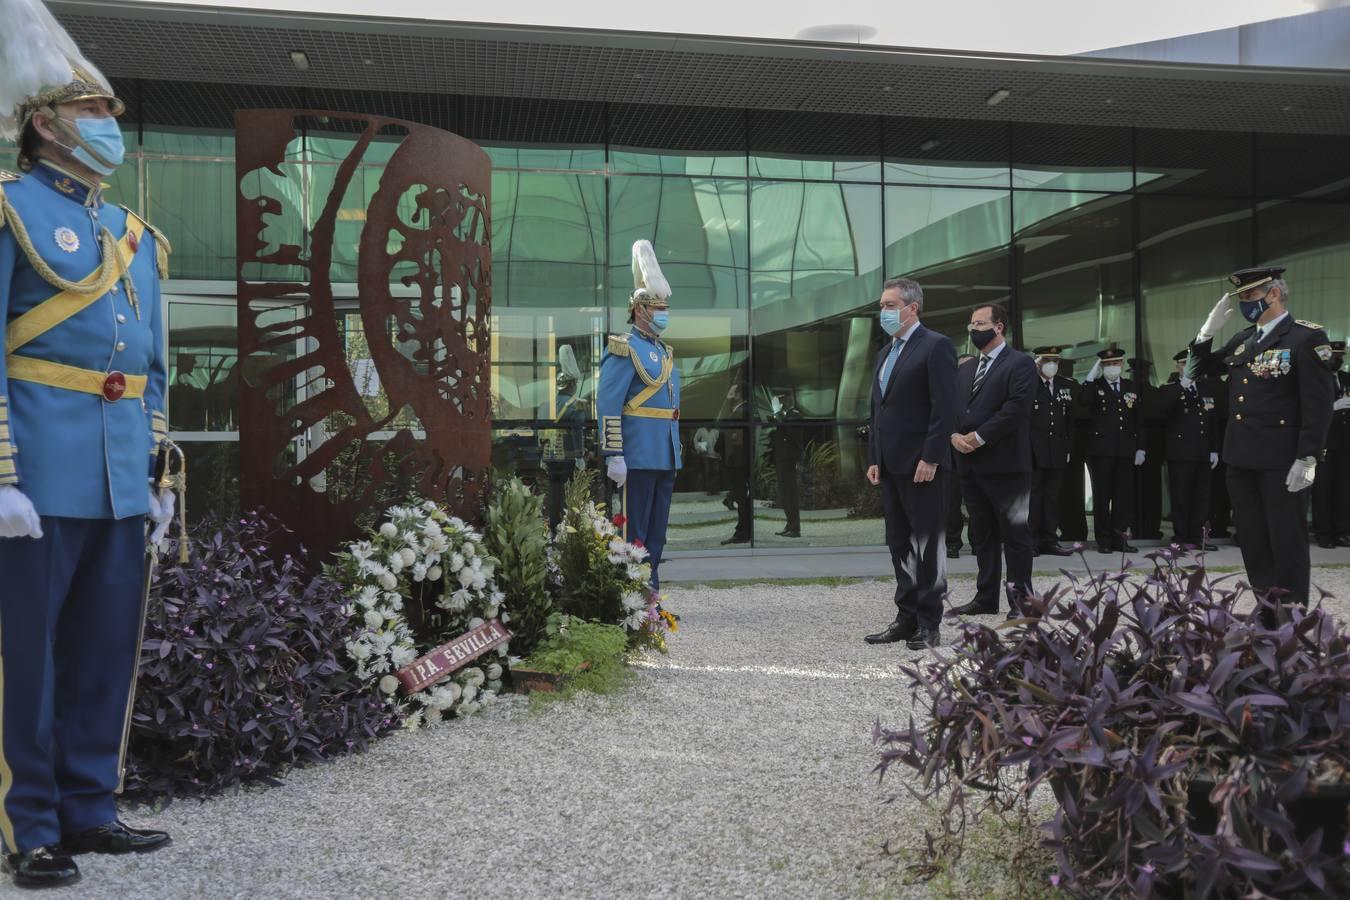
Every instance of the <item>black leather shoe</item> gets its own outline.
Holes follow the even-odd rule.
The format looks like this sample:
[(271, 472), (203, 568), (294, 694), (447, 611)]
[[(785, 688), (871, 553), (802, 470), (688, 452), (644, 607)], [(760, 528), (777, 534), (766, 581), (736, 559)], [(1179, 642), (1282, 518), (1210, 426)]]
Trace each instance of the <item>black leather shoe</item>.
[(171, 839), (167, 832), (132, 828), (117, 819), (108, 824), (64, 837), (61, 844), (62, 849), (70, 853), (92, 852), (110, 854), (136, 853), (152, 851), (170, 843)]
[(948, 559), (958, 559), (960, 556), (960, 548), (948, 546), (946, 550), (946, 555)]
[(1350, 535), (1339, 535), (1336, 539), (1336, 545), (1339, 547), (1350, 547)]
[(1117, 551), (1127, 553), (1138, 553), (1138, 548), (1125, 541), (1123, 541), (1116, 544), (1114, 549)]
[(724, 496), (721, 502), (724, 507), (731, 511), (736, 511), (736, 503), (728, 496)]
[(886, 644), (911, 639), (918, 631), (916, 623), (911, 619), (897, 619), (880, 632), (867, 635), (863, 639), (870, 644)]
[(991, 615), (999, 613), (999, 609), (997, 605), (988, 605), (972, 601), (961, 606), (956, 607), (951, 610), (952, 613), (958, 615)]
[(1329, 537), (1321, 537), (1317, 539), (1317, 546), (1323, 549), (1336, 549), (1337, 543), (1335, 540)]
[(80, 880), (80, 873), (74, 860), (58, 846), (42, 846), (22, 853), (4, 854), (3, 871), (11, 875), (16, 886), (27, 888), (52, 887), (76, 883)]
[(921, 626), (912, 638), (906, 641), (907, 648), (911, 650), (920, 650), (939, 647), (941, 642), (939, 628), (935, 626)]
[(723, 545), (749, 543), (751, 537), (737, 534), (733, 534), (732, 536), (719, 542)]
[(793, 538), (800, 538), (801, 534), (799, 530), (786, 530), (775, 533), (778, 536)]
[(1208, 542), (1202, 544), (1200, 549), (1211, 552), (1216, 551), (1219, 549), (1217, 545)]
[(1041, 554), (1064, 557), (1072, 556), (1074, 551), (1058, 543), (1042, 544), (1039, 549)]
[(1097, 552), (1104, 554), (1109, 554), (1113, 552), (1109, 545), (1101, 543), (1097, 543)]

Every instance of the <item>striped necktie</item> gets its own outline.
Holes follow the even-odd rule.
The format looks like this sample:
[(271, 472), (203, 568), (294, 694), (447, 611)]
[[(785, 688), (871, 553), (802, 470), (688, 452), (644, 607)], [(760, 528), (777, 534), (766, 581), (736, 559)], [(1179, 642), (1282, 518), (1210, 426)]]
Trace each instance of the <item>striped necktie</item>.
[(971, 396), (974, 397), (980, 388), (988, 370), (990, 359), (987, 355), (981, 355), (980, 360), (971, 389)]

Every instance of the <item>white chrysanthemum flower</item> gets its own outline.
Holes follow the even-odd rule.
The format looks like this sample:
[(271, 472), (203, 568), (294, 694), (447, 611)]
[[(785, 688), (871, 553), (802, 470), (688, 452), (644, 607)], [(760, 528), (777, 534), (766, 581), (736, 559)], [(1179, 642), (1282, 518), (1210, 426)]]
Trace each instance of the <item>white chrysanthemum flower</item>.
[(629, 580), (634, 581), (642, 580), (642, 571), (640, 567), (635, 565), (628, 565), (626, 568), (626, 575)]
[(496, 589), (491, 595), (490, 599), (493, 604), (501, 605), (505, 598), (504, 593)]
[(378, 610), (370, 609), (365, 612), (364, 617), (364, 621), (367, 627), (374, 629), (381, 627), (384, 622), (384, 617)]
[(417, 658), (417, 653), (414, 647), (410, 645), (401, 645), (391, 649), (390, 654), (394, 666), (401, 669), (413, 663)]
[(462, 703), (459, 709), (460, 714), (466, 716), (476, 714), (481, 708), (481, 704), (474, 702)]
[(506, 612), (502, 612), (499, 617), (500, 621), (504, 624), (508, 624), (511, 620), (510, 614)]
[(501, 665), (497, 663), (492, 663), (487, 666), (486, 673), (487, 678), (492, 681), (500, 680), (503, 670)]
[(362, 608), (369, 608), (377, 602), (379, 595), (379, 590), (375, 586), (367, 585), (357, 594), (356, 601)]
[(461, 549), (466, 558), (475, 556), (477, 551), (475, 546), (472, 542), (466, 541)]
[(471, 566), (474, 571), (482, 571), (482, 558), (476, 556), (471, 559)]
[(427, 575), (427, 567), (421, 563), (417, 563), (413, 565), (412, 570), (414, 581), (421, 582), (425, 580)]
[(359, 661), (364, 661), (370, 657), (372, 650), (371, 646), (362, 640), (348, 642), (346, 646), (349, 654), (355, 659)]
[(406, 566), (411, 566), (417, 561), (417, 553), (410, 547), (405, 547), (399, 552), (403, 563)]
[(469, 621), (468, 626), (470, 630), (478, 627), (484, 624), (484, 619), (480, 617), (474, 617)]
[(379, 584), (387, 590), (394, 590), (398, 585), (398, 580), (394, 574), (389, 572), (385, 572), (379, 576)]
[(481, 572), (475, 574), (473, 578), (473, 589), (481, 591), (486, 587), (486, 579)]
[(643, 609), (634, 611), (623, 620), (624, 626), (630, 630), (640, 630), (643, 626), (647, 619), (647, 613), (645, 608)]
[(433, 565), (427, 570), (426, 575), (427, 579), (431, 581), (439, 581), (443, 575), (443, 569), (438, 565)]
[(616, 554), (625, 553), (627, 545), (623, 541), (616, 539), (609, 541), (608, 548), (612, 554)]
[(478, 690), (477, 686), (471, 683), (465, 683), (462, 688), (462, 693), (461, 700), (465, 703), (471, 702), (475, 697)]
[(635, 592), (627, 592), (621, 599), (622, 605), (626, 612), (631, 612), (641, 609), (645, 611), (647, 604), (647, 599), (639, 593)]
[(492, 580), (495, 575), (495, 565), (489, 562), (489, 563), (483, 565), (480, 571), (485, 579)]
[(386, 675), (379, 680), (379, 687), (381, 691), (387, 694), (392, 694), (398, 689), (399, 683), (397, 678), (392, 675)]
[(458, 579), (462, 587), (467, 589), (472, 586), (475, 578), (475, 573), (473, 569), (465, 567), (458, 571)]
[(350, 555), (358, 562), (364, 561), (370, 557), (373, 552), (373, 547), (368, 541), (363, 541), (358, 543), (351, 545), (349, 549)]
[[(497, 648), (498, 656), (502, 658), (508, 658), (509, 650), (509, 647), (506, 643)], [(518, 657), (515, 661), (519, 662)], [(507, 663), (511, 662), (509, 658)]]
[(646, 559), (649, 555), (649, 551), (644, 547), (633, 545), (628, 545), (629, 549), (628, 551), (629, 555), (633, 561), (640, 562)]
[(396, 526), (391, 522), (385, 522), (380, 526), (379, 533), (386, 538), (393, 538), (397, 536), (398, 532), (397, 526)]
[(484, 611), (484, 618), (490, 620), (498, 617), (499, 609), (496, 605), (489, 605)]
[(404, 566), (402, 555), (396, 551), (390, 555), (387, 565), (390, 572), (397, 574), (403, 570)]
[(383, 598), (385, 603), (389, 609), (396, 612), (402, 610), (403, 606), (403, 596), (394, 592), (387, 592)]
[(480, 687), (486, 682), (487, 677), (483, 670), (475, 667), (466, 670), (465, 675), (466, 683), (474, 685), (476, 687)]
[(464, 568), (465, 562), (464, 556), (457, 552), (452, 555), (450, 562), (450, 570), (453, 572), (459, 572)]
[(486, 690), (482, 692), (479, 701), (480, 707), (486, 707), (494, 701), (497, 693), (493, 690)]

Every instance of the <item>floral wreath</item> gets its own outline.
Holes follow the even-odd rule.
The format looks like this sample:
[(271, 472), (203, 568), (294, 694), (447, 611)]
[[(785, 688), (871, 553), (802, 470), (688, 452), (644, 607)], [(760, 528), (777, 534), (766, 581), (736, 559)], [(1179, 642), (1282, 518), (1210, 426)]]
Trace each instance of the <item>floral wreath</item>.
[[(347, 590), (354, 635), (345, 645), (359, 677), (376, 687), (385, 704), (398, 710), (409, 728), (473, 713), (492, 702), (501, 689), (507, 645), (497, 647), (497, 660), (485, 655), (417, 692), (402, 693), (395, 673), (435, 647), (496, 617), (505, 625), (510, 616), (500, 608), (503, 597), (494, 579), (497, 561), (484, 553), (481, 534), (430, 500), (416, 505), (391, 507), (383, 524), (368, 539), (351, 544), (338, 556), (332, 574)], [(416, 598), (436, 629), (437, 641), (420, 647), (404, 611), (405, 602)]]

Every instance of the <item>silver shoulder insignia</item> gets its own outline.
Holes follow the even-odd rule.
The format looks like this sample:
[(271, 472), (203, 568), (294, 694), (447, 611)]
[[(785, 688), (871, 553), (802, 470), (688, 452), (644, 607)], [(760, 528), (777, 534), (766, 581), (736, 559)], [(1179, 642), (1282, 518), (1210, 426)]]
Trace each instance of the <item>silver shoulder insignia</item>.
[(1318, 330), (1325, 330), (1324, 326), (1320, 324), (1306, 320), (1295, 320), (1295, 324), (1311, 329)]

